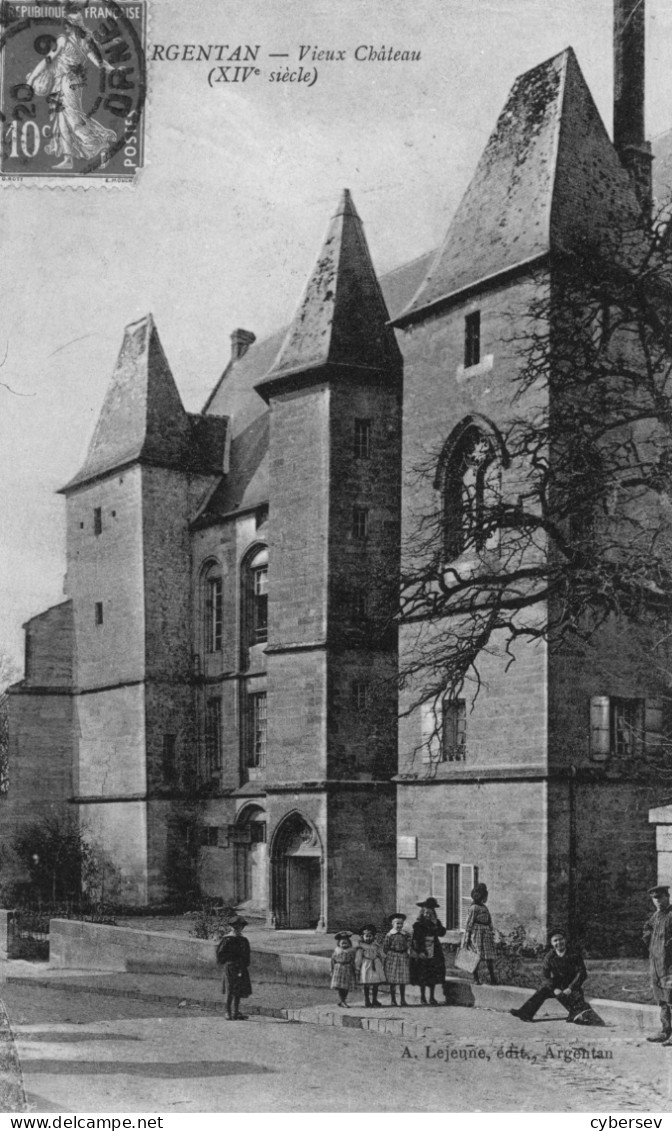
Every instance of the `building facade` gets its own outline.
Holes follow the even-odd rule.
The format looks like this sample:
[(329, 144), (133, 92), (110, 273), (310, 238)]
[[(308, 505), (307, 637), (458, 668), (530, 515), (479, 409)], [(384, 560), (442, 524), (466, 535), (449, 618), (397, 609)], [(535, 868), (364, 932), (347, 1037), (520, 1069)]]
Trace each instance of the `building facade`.
[[(662, 681), (640, 664), (616, 627), (604, 636), (589, 668), (570, 665), (544, 642), (521, 646), (511, 667), (495, 649), (483, 660), (484, 688), (473, 708), (462, 699), (445, 705), (438, 752), (423, 710), (408, 711), (410, 691), (398, 692), (397, 667), (413, 648), (413, 633), (395, 623), (401, 544), (411, 536), (417, 507), (441, 505), (450, 524), (452, 490), (488, 490), (488, 475), (513, 491), (496, 427), (510, 409), (520, 359), (509, 346), (511, 320), (553, 284), (554, 254), (568, 254), (646, 208), (652, 158), (643, 132), (643, 6), (617, 0), (617, 83), (615, 144), (609, 139), (571, 48), (517, 79), (442, 246), (378, 280), (354, 204), (344, 192), (290, 328), (260, 343), (244, 329), (232, 334), (232, 358), (200, 414), (185, 412), (151, 316), (128, 327), (84, 465), (65, 487), (68, 559), (65, 601), (26, 624), (26, 677), (10, 691), (12, 784), (5, 806), (7, 835), (43, 814), (74, 812), (109, 864), (119, 900), (153, 904), (191, 887), (234, 904), (274, 927), (332, 930), (381, 917), (434, 893), (450, 930), (460, 930), (475, 876), (487, 881), (498, 925), (542, 935), (551, 922), (582, 923), (586, 937), (607, 950), (595, 901), (606, 887), (614, 914), (626, 925), (641, 917), (640, 890), (656, 879), (656, 842), (648, 811), (661, 803), (659, 761), (634, 763), (617, 720), (640, 710), (644, 730), (660, 730)], [(408, 474), (429, 449), (440, 453), (436, 476), (420, 483)], [(446, 544), (459, 556), (460, 529), (453, 527)], [(606, 739), (595, 744), (600, 710)]]

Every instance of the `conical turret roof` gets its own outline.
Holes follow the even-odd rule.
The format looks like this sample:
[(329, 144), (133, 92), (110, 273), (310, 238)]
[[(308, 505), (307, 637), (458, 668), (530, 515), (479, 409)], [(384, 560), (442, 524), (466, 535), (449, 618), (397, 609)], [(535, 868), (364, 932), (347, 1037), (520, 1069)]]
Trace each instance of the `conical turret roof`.
[(399, 369), (401, 359), (394, 333), (388, 325), (389, 315), (371, 259), (363, 228), (350, 194), (346, 188), (332, 218), (316, 265), (308, 281), (294, 318), (271, 370), (256, 388), (264, 397), (279, 379), (326, 367), (382, 372)]
[(123, 342), (94, 433), (82, 468), (63, 490), (67, 491), (92, 479), (138, 460), (164, 467), (186, 468), (193, 459), (191, 426), (162, 347), (153, 318), (151, 314), (126, 327)]

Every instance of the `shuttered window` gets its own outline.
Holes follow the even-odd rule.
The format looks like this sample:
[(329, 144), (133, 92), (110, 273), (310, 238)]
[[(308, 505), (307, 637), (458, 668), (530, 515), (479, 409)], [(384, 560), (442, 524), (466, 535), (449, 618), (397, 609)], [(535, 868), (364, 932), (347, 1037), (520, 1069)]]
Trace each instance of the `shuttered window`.
[(438, 915), (448, 930), (464, 930), (471, 903), (471, 891), (478, 882), (479, 871), (477, 865), (458, 863), (438, 863), (432, 865), (431, 876), (432, 894), (439, 904)]
[(592, 697), (590, 701), (590, 753), (594, 761), (603, 761), (610, 756), (629, 758), (638, 757), (647, 749), (652, 751), (657, 747), (664, 747), (667, 743), (664, 700), (658, 698), (612, 697), (603, 695)]

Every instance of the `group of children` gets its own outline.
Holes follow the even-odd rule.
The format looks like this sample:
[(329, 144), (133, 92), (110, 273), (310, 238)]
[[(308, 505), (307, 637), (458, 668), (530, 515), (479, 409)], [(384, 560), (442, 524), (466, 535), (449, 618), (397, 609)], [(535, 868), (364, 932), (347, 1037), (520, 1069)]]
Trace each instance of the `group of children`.
[[(366, 1007), (379, 1007), (378, 993), (381, 982), (389, 985), (392, 1005), (406, 1005), (406, 986), (411, 983), (419, 986), (421, 1003), (436, 1006), (435, 988), (441, 985), (446, 1001), (445, 960), (439, 940), (446, 935), (446, 929), (437, 916), (439, 905), (434, 896), (417, 903), (420, 912), (411, 933), (404, 929), (406, 916), (398, 911), (388, 917), (390, 928), (380, 943), (376, 941), (376, 928), (369, 923), (359, 931), (360, 942), (354, 947), (352, 943), (353, 933), (344, 929), (335, 935), (336, 947), (331, 960), (331, 988), (338, 990), (338, 1006), (347, 1007), (347, 997), (357, 980), (363, 986)], [(491, 982), (495, 983), (494, 962), (495, 958), (494, 933), (491, 917), (486, 905), (488, 894), (487, 886), (480, 882), (472, 891), (472, 903), (467, 920), (463, 944), (478, 954), (478, 965), (482, 961), (487, 965)], [(478, 967), (474, 972), (474, 980), (478, 981)]]
[(342, 931), (336, 934), (336, 947), (331, 960), (331, 988), (337, 990), (339, 1007), (348, 1007), (347, 996), (358, 980), (363, 988), (366, 1007), (381, 1007), (378, 994), (381, 983), (389, 983), (392, 1004), (397, 1005), (397, 987), (401, 1006), (406, 1004), (405, 987), (410, 981), (410, 957), (412, 940), (410, 934), (404, 930), (405, 915), (396, 912), (387, 919), (391, 925), (381, 944), (376, 941), (376, 927), (370, 924), (363, 927), (359, 933), (360, 941), (355, 947), (352, 943), (353, 933), (349, 931)]

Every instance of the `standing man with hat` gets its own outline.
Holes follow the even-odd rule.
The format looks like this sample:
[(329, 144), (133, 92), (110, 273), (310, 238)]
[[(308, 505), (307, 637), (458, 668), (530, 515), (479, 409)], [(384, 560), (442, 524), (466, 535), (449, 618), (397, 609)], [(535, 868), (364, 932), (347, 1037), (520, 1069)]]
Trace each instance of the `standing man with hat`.
[(647, 1038), (650, 1042), (661, 1043), (672, 1048), (672, 909), (670, 905), (669, 886), (659, 885), (648, 890), (648, 894), (652, 900), (655, 910), (644, 926), (643, 939), (649, 950), (650, 975), (653, 993), (660, 1007), (661, 1032)]
[(445, 982), (445, 960), (439, 939), (445, 936), (446, 929), (438, 918), (436, 912), (439, 907), (437, 900), (431, 896), (417, 905), (420, 909), (419, 917), (413, 925), (412, 942), (412, 981), (419, 985), (422, 1003), (427, 1004), (425, 988), (429, 988), (429, 1005), (438, 1005), (435, 995), (435, 987), (437, 983), (441, 984), (445, 1000), (447, 1001)]

